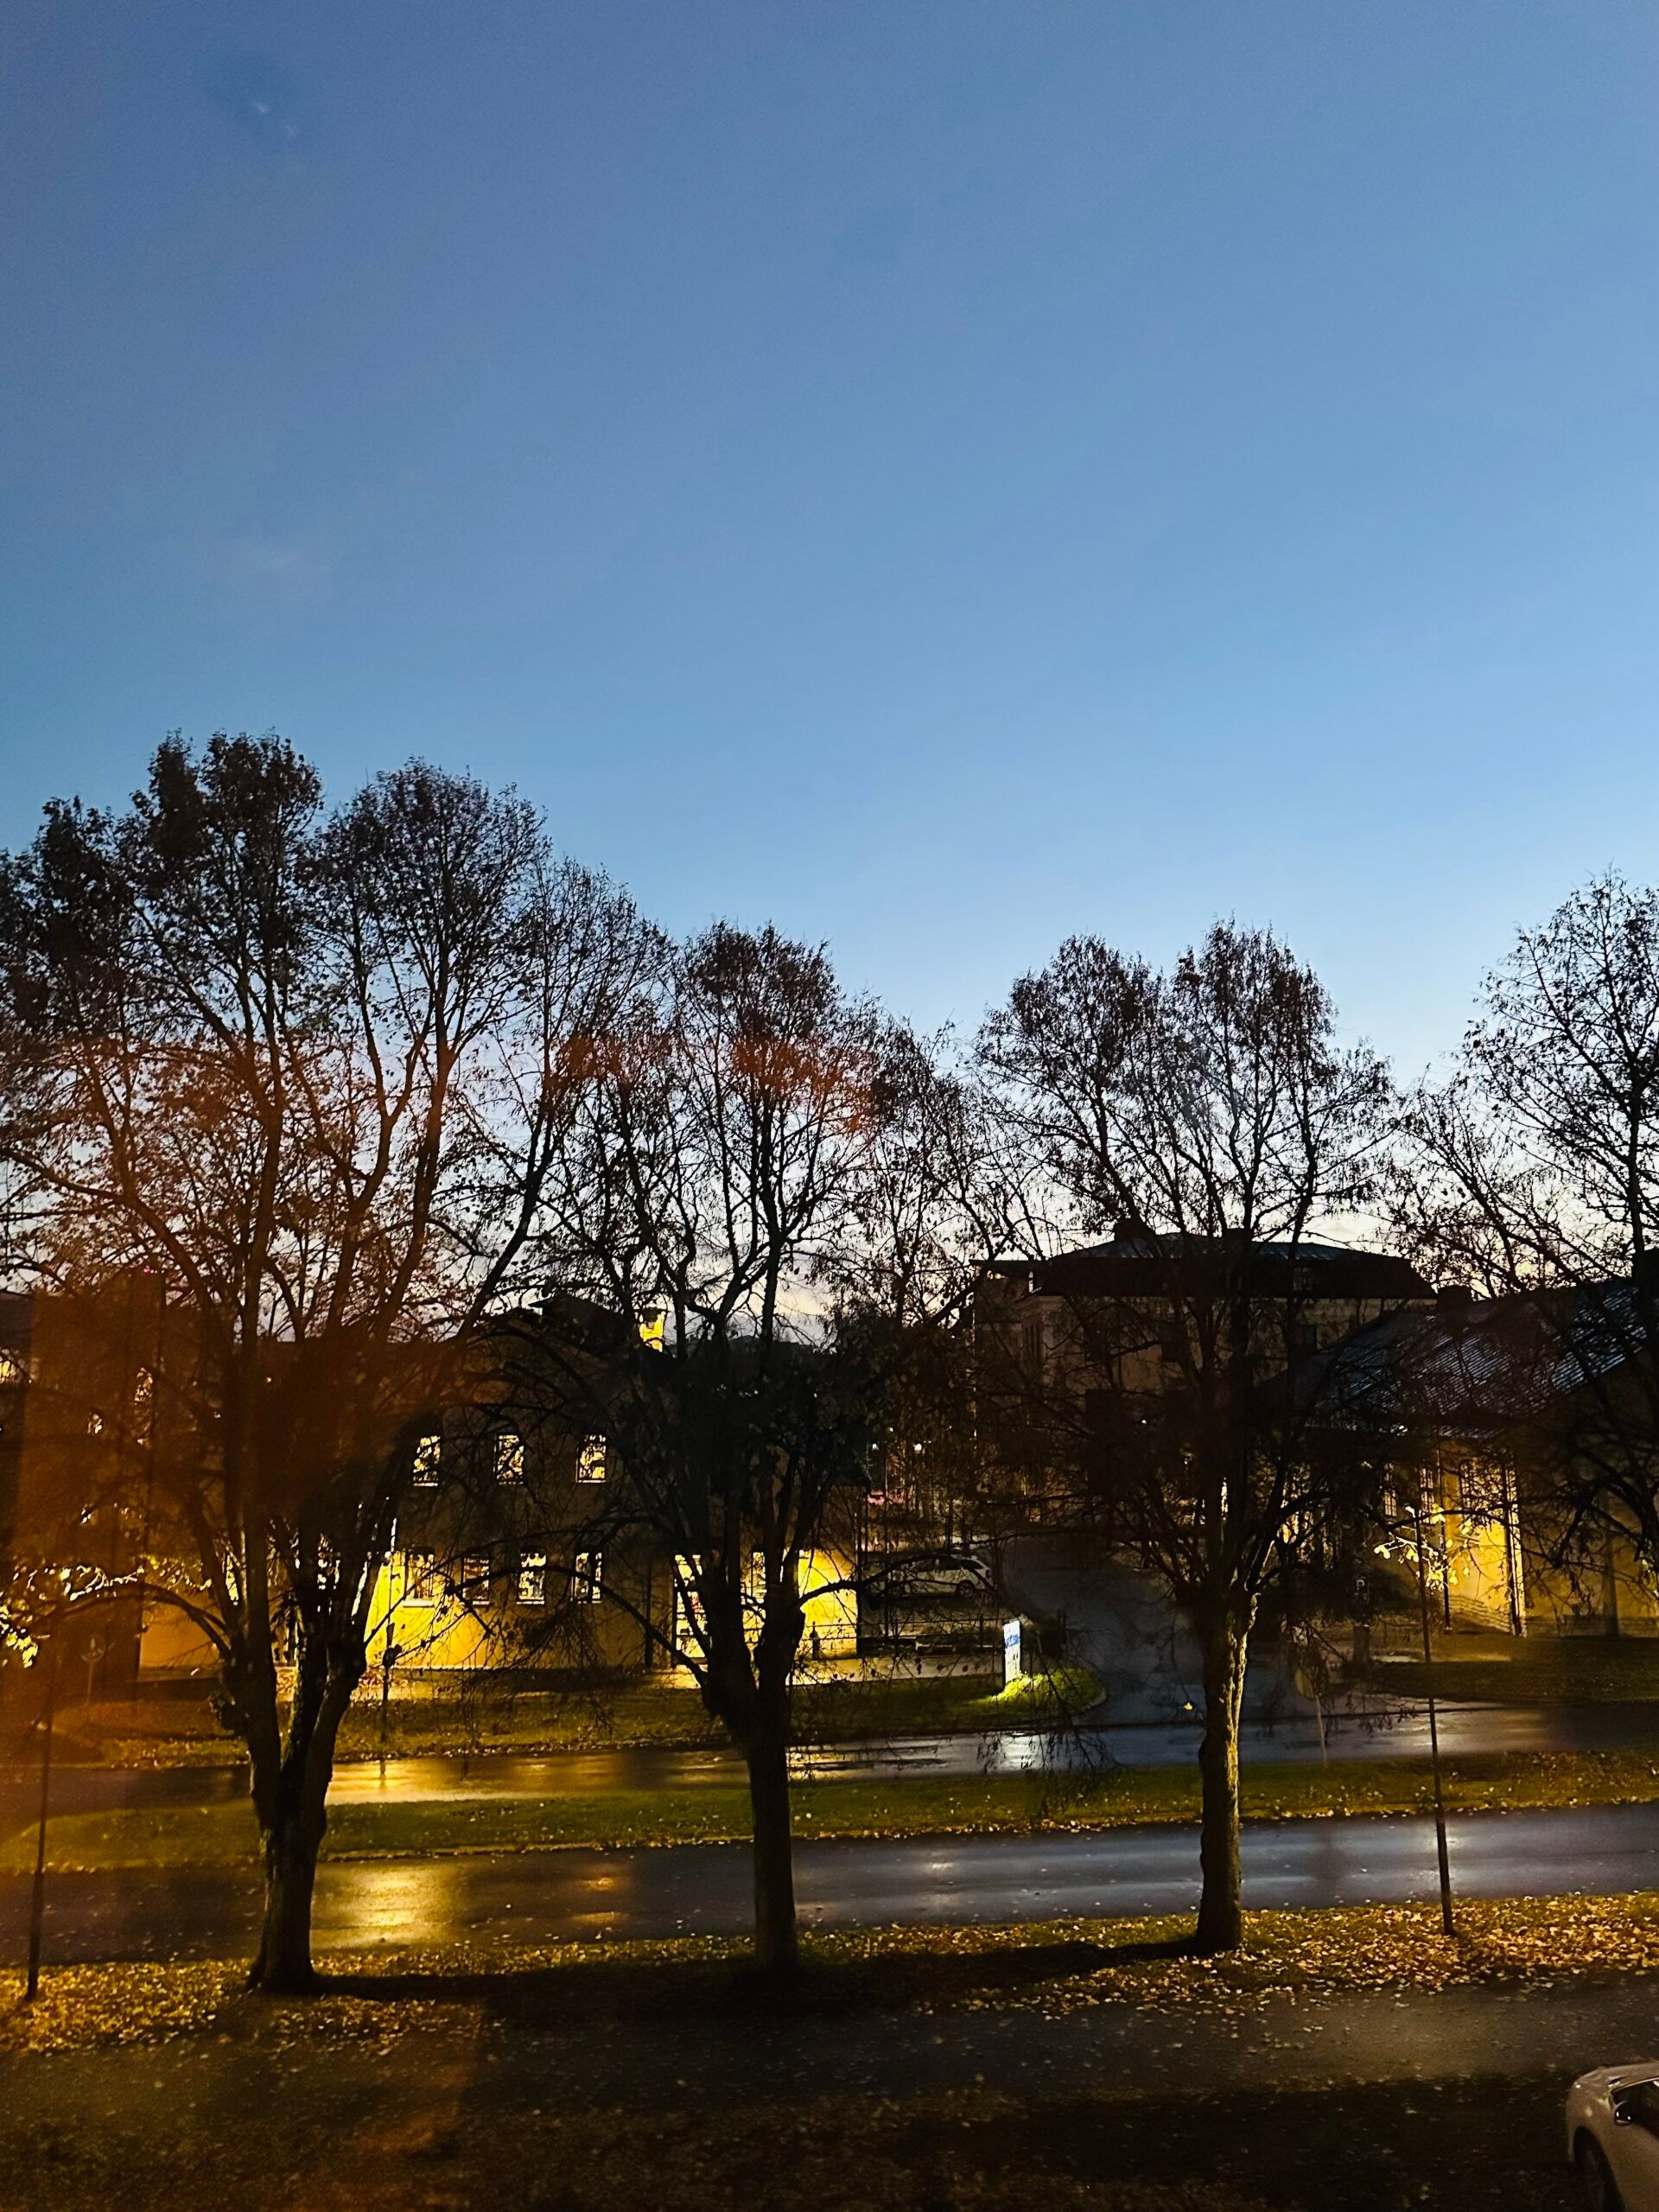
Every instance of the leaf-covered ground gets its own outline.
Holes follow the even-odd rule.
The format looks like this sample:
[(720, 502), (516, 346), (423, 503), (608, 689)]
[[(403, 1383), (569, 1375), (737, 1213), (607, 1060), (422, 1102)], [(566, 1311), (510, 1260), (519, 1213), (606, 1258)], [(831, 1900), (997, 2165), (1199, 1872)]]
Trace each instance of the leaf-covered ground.
[(247, 1996), (232, 1967), (130, 1967), (51, 1972), (35, 2008), (0, 1993), (0, 2207), (12, 2212), (1547, 2212), (1568, 2202), (1558, 2129), (1564, 2070), (1554, 2062), (1478, 2072), (1448, 2031), (1440, 2073), (1434, 2052), (1445, 2008), (1498, 2007), (1522, 2029), (1566, 1997), (1573, 2050), (1612, 1991), (1645, 2021), (1659, 1972), (1659, 1897), (1471, 1908), (1453, 1944), (1418, 1910), (1259, 1916), (1240, 1957), (1207, 1963), (1180, 1954), (1173, 1924), (1069, 1923), (1044, 1928), (893, 1931), (813, 1939), (802, 1988), (787, 2002), (765, 1996), (741, 1972), (739, 1947), (711, 1942), (339, 1960), (324, 1997), (275, 2002)]
[(1403, 2099), (1395, 2085), (1351, 2084), (1287, 2094), (1215, 2094), (1198, 2086), (1157, 2097), (1011, 2098), (990, 2088), (902, 2103), (874, 2097), (648, 2113), (611, 2110), (570, 2117), (537, 2108), (531, 2084), (502, 2082), (485, 2103), (465, 2072), (432, 2080), (424, 2099), (365, 2098), (343, 2107), (306, 2094), (309, 2084), (272, 2083), (276, 2108), (252, 2125), (201, 2084), (192, 2103), (158, 2113), (155, 2090), (86, 2126), (0, 2121), (0, 2149), (12, 2153), (0, 2201), (13, 2212), (1559, 2212), (1575, 2201), (1554, 2138), (1555, 2084), (1546, 2080), (1423, 2085)]
[[(1210, 1959), (1190, 1951), (1187, 1918), (1061, 1921), (1008, 1926), (899, 1928), (806, 1935), (802, 1984), (791, 2005), (810, 2009), (1039, 2011), (1052, 2016), (1104, 2006), (1238, 2013), (1271, 1999), (1382, 1991), (1418, 1994), (1466, 1986), (1556, 1983), (1570, 1977), (1659, 1973), (1659, 1892), (1615, 1898), (1573, 1897), (1461, 1904), (1456, 1937), (1441, 1935), (1437, 1908), (1413, 1905), (1251, 1914), (1243, 1949)], [(320, 1958), (325, 1993), (314, 1999), (271, 2001), (245, 1993), (242, 1967), (228, 1962), (118, 1963), (47, 1968), (36, 2002), (25, 2005), (19, 1971), (0, 1973), (0, 2050), (47, 2052), (210, 2037), (389, 2041), (442, 2024), (474, 2029), (507, 2017), (521, 2026), (676, 2018), (724, 2005), (747, 1987), (742, 1942), (691, 1936), (657, 1942), (466, 1946)]]

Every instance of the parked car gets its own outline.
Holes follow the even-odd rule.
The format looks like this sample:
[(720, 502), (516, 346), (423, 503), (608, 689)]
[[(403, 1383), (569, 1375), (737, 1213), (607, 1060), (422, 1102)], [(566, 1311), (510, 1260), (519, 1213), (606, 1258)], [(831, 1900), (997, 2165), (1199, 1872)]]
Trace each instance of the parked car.
[(1659, 2212), (1659, 2060), (1592, 2070), (1576, 2080), (1568, 2093), (1566, 2111), (1567, 2146), (1591, 2212)]
[(892, 1574), (895, 1586), (912, 1598), (939, 1598), (957, 1599), (989, 1599), (993, 1592), (988, 1569), (977, 1559), (968, 1557), (898, 1567)]

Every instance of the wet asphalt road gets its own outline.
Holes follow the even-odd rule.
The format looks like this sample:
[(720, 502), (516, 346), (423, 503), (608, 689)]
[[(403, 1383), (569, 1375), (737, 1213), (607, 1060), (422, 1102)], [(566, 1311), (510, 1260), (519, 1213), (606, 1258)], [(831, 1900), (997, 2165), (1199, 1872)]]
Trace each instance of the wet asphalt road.
[[(318, 1881), (315, 1936), (319, 1949), (345, 1951), (505, 1939), (521, 1942), (743, 1932), (749, 1919), (749, 1860), (744, 1846), (688, 1846), (650, 1850), (461, 1854), (428, 1859), (327, 1862)], [(804, 1921), (826, 1927), (1022, 1921), (1073, 1916), (1136, 1916), (1191, 1910), (1198, 1896), (1196, 1833), (1189, 1827), (1145, 1827), (1080, 1834), (927, 1838), (888, 1842), (802, 1840), (798, 1853), (798, 1889)], [(54, 1875), (49, 1885), (47, 1949), (57, 1960), (238, 1955), (252, 1940), (257, 1885), (238, 1869)], [(1453, 1882), (1462, 1895), (1486, 1897), (1659, 1889), (1659, 1804), (1460, 1816), (1451, 1824)], [(1256, 1909), (1402, 1901), (1433, 1895), (1436, 1873), (1431, 1827), (1417, 1820), (1356, 1819), (1266, 1823), (1247, 1828), (1243, 1843), (1246, 1904)], [(13, 1877), (0, 1882), (0, 1952), (15, 1956), (24, 1944), (29, 1883)]]

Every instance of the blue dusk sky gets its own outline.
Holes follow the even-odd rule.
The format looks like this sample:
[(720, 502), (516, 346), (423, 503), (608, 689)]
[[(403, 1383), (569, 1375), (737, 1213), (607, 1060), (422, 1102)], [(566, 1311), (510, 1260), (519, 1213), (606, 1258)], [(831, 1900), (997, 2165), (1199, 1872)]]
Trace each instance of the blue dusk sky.
[(118, 800), (165, 730), (281, 729), (337, 788), (416, 752), (518, 785), (543, 804), (562, 844), (616, 874), (674, 928), (725, 912), (832, 943), (846, 976), (922, 1020), (964, 1021), (1077, 929), (1166, 957), (1221, 912), (1274, 924), (1327, 977), (1345, 1020), (1412, 1068), (1455, 1041), (1481, 969), (1589, 871), (1659, 876), (1659, 12), (1649, 0), (10, 0), (0, 88), (0, 349), (3, 349), (0, 841), (21, 841), (50, 793)]

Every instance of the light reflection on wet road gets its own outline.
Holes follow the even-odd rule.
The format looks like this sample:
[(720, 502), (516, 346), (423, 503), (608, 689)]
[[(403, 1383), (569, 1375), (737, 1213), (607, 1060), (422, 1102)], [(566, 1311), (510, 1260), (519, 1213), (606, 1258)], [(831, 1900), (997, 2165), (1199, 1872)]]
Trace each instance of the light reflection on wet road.
[[(315, 1938), (324, 1951), (507, 1939), (522, 1942), (744, 1931), (750, 1908), (748, 1855), (743, 1846), (695, 1846), (637, 1851), (567, 1850), (326, 1863), (319, 1879)], [(1133, 1916), (1190, 1910), (1198, 1897), (1196, 1834), (1190, 1827), (1146, 1827), (1077, 1834), (802, 1842), (797, 1882), (804, 1921), (825, 1926), (1027, 1921), (1065, 1916)], [(238, 1955), (252, 1936), (256, 1884), (236, 1869), (53, 1876), (49, 1891), (48, 1948), (57, 1959)], [(1461, 1816), (1452, 1823), (1452, 1874), (1461, 1894), (1483, 1897), (1659, 1888), (1659, 1804)], [(1431, 1828), (1422, 1821), (1354, 1819), (1264, 1824), (1247, 1829), (1243, 1842), (1246, 1903), (1255, 1909), (1399, 1901), (1433, 1895), (1436, 1878)], [(0, 1881), (0, 1948), (15, 1955), (24, 1939), (28, 1882)]]

